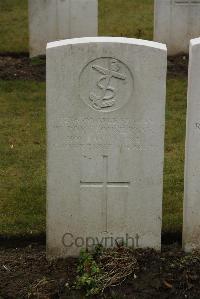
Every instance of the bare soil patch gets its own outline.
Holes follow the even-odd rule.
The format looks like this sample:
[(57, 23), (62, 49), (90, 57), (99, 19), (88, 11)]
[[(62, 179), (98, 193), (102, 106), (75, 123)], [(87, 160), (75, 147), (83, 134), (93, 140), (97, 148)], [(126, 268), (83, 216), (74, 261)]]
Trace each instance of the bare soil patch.
[[(167, 298), (180, 299), (186, 298), (191, 299), (200, 299), (200, 254), (196, 253), (192, 255), (188, 255), (184, 253), (175, 245), (174, 246), (164, 246), (162, 253), (157, 252), (153, 250), (136, 250), (134, 258), (136, 258), (139, 266), (137, 271), (134, 275), (130, 275), (121, 285), (107, 289), (104, 294), (91, 298), (121, 298), (148, 299), (152, 298), (167, 299)], [(24, 248), (0, 248), (0, 298), (6, 299), (9, 298), (32, 298), (53, 299), (57, 298), (61, 299), (68, 298), (85, 298), (84, 292), (77, 291), (72, 288), (76, 275), (78, 259), (62, 259), (51, 262), (47, 261), (45, 255), (45, 249), (44, 245), (32, 244)]]
[(184, 54), (180, 55), (168, 57), (168, 76), (171, 77), (178, 77), (176, 76), (187, 77), (188, 75), (188, 68), (189, 56)]
[(45, 57), (41, 57), (32, 59), (29, 58), (28, 53), (18, 53), (20, 54), (12, 53), (3, 53), (5, 54), (0, 53), (0, 79), (5, 80), (25, 80), (44, 81), (46, 76), (46, 72), (45, 67), (46, 62)]

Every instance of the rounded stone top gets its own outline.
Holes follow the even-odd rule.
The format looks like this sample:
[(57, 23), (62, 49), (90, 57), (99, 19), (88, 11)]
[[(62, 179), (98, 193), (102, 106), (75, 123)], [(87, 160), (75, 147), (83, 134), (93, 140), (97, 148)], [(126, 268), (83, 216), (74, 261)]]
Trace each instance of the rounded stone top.
[(79, 44), (101, 43), (112, 43), (127, 44), (139, 46), (144, 46), (148, 47), (162, 50), (167, 51), (167, 48), (165, 44), (152, 41), (149, 41), (140, 39), (121, 37), (85, 37), (81, 38), (76, 38), (63, 40), (51, 42), (47, 44), (47, 50), (51, 48), (59, 47), (63, 46)]

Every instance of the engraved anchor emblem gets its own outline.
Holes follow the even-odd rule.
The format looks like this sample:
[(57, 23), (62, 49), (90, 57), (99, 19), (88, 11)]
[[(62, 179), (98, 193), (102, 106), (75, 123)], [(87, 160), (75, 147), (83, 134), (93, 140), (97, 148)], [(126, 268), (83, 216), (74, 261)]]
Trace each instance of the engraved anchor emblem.
[(97, 71), (102, 75), (98, 81), (97, 83), (97, 87), (102, 90), (102, 92), (101, 96), (97, 96), (95, 93), (91, 92), (90, 95), (90, 99), (94, 108), (100, 110), (104, 108), (106, 108), (114, 106), (116, 101), (116, 93), (115, 89), (111, 84), (111, 79), (114, 78), (121, 80), (126, 80), (126, 75), (120, 73), (120, 67), (118, 61), (114, 59), (110, 59), (110, 67), (107, 69), (101, 66), (97, 65), (92, 65), (92, 69), (96, 70)]

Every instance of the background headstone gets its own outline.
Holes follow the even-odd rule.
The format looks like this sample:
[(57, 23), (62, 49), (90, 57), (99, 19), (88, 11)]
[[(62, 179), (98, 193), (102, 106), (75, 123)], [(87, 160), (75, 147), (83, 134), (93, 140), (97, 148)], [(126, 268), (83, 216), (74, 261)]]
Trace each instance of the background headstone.
[(117, 245), (112, 241), (117, 239), (119, 243), (123, 240), (129, 246), (161, 248), (162, 203), (164, 140), (167, 53), (165, 45), (135, 39), (102, 37), (75, 39), (51, 43), (47, 46), (47, 118), (48, 140), (48, 178), (47, 245), (49, 257), (68, 256), (78, 255), (81, 247), (99, 242), (106, 246)]
[(172, 55), (189, 52), (189, 43), (190, 39), (195, 38), (200, 36), (200, 0), (155, 0), (155, 7), (154, 40), (156, 41), (166, 43), (168, 51), (168, 55)]
[(186, 251), (190, 251), (193, 249), (200, 249), (200, 38), (191, 40), (190, 51), (189, 79), (188, 90), (188, 99), (187, 122), (186, 152), (185, 161), (185, 191), (184, 206), (183, 229), (183, 246)]
[(29, 0), (29, 33), (30, 55), (31, 57), (45, 54), (47, 42), (76, 37), (93, 36), (98, 36), (98, 0)]

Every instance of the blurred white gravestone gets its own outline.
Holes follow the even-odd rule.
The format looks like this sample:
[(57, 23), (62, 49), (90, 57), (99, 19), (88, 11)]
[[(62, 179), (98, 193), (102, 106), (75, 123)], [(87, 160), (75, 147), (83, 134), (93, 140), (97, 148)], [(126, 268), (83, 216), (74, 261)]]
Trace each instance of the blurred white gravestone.
[(47, 222), (47, 245), (49, 257), (70, 256), (78, 255), (81, 247), (91, 247), (95, 244), (100, 243), (106, 247), (114, 246), (118, 243), (125, 243), (130, 246), (161, 248), (162, 198), (165, 112), (165, 98), (167, 54), (165, 45), (147, 41), (123, 38), (96, 38), (85, 38), (49, 43), (47, 47), (47, 118), (48, 140), (48, 166), (47, 193), (48, 199)]
[(154, 27), (154, 40), (158, 42), (162, 42), (167, 44), (168, 55), (172, 55), (189, 52), (189, 45), (190, 39), (195, 38), (200, 36), (200, 0), (155, 0)]
[(98, 0), (29, 0), (29, 34), (30, 56), (32, 57), (40, 55), (45, 55), (47, 42), (70, 38), (79, 37), (98, 36)]
[(186, 147), (185, 170), (185, 187), (184, 206), (183, 229), (183, 244), (185, 251), (190, 251), (194, 249), (200, 249), (200, 38), (191, 40), (190, 49), (189, 81), (188, 86), (188, 101), (187, 122)]

